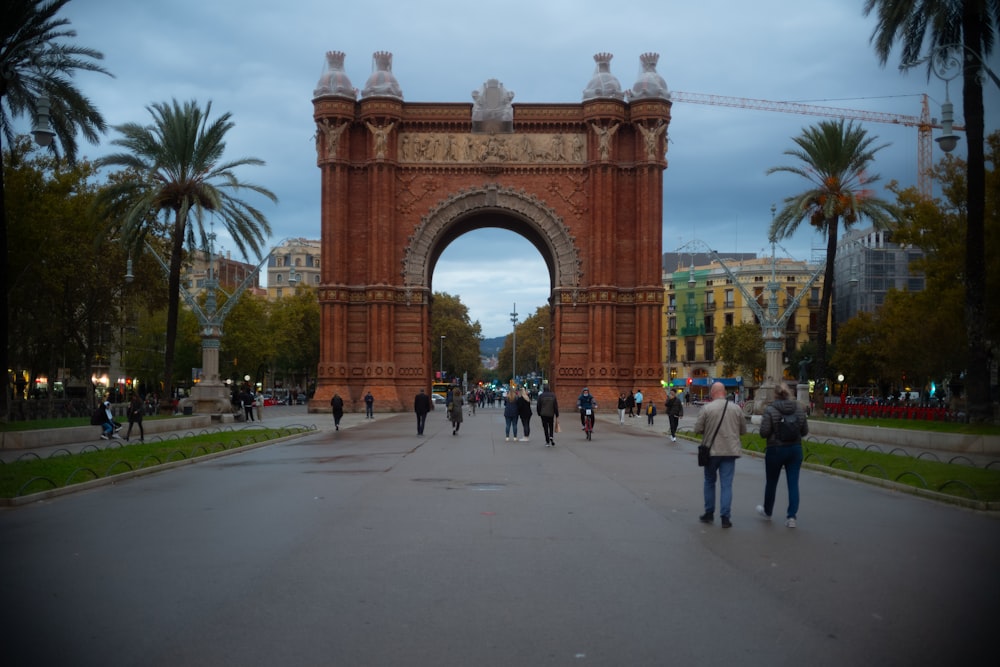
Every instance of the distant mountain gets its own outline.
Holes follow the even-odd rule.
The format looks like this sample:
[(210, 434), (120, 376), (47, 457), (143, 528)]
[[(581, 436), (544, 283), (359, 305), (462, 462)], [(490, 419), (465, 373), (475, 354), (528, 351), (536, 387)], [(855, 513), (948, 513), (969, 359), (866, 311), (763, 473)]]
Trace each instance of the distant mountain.
[(480, 354), (483, 356), (496, 356), (499, 350), (503, 348), (507, 336), (502, 336), (500, 337), (489, 338), (483, 340), (480, 345)]

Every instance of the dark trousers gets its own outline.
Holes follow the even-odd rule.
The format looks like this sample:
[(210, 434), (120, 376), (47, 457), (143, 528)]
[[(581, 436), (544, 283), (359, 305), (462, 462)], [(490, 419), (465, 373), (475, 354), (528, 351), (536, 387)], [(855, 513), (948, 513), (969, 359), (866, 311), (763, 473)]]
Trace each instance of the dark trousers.
[(245, 422), (253, 422), (253, 404), (244, 406), (245, 414)]
[(540, 418), (543, 430), (545, 441), (547, 443), (553, 440), (554, 432), (554, 416), (544, 416), (540, 415)]
[(528, 438), (530, 434), (530, 417), (519, 417), (522, 425), (523, 438)]
[(803, 459), (803, 450), (801, 444), (786, 446), (767, 447), (765, 453), (765, 473), (766, 477), (764, 507), (766, 515), (771, 516), (775, 503), (776, 491), (782, 467), (785, 471), (788, 494), (788, 507), (786, 515), (790, 519), (796, 517), (799, 504), (799, 475)]
[(677, 429), (679, 424), (679, 417), (672, 415), (668, 415), (668, 417), (670, 428), (670, 433), (671, 437), (676, 436)]
[(134, 424), (138, 424), (140, 439), (144, 441), (144, 434), (141, 416), (137, 419), (129, 419), (129, 427), (126, 434), (126, 440), (130, 439), (130, 435)]
[(427, 413), (416, 413), (417, 423), (417, 430), (419, 436), (423, 434)]

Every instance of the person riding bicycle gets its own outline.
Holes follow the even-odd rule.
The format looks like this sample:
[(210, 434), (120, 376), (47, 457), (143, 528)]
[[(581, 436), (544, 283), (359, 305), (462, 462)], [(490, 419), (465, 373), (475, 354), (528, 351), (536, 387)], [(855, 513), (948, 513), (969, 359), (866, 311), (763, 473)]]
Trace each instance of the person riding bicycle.
[(593, 424), (594, 415), (594, 411), (597, 407), (597, 403), (593, 396), (590, 394), (589, 389), (585, 387), (582, 392), (577, 401), (577, 407), (580, 411), (581, 425), (586, 429), (587, 412), (590, 411), (589, 417)]

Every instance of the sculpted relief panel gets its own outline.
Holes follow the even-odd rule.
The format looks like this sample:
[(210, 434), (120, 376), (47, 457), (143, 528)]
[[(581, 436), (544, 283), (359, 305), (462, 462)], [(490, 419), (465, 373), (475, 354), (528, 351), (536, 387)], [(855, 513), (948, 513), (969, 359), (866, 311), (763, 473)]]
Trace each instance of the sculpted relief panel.
[(466, 164), (487, 162), (541, 164), (561, 163), (568, 164), (582, 164), (586, 162), (586, 136), (582, 133), (548, 133), (513, 135), (483, 135), (452, 133), (418, 133), (402, 132), (398, 139), (398, 154), (400, 162), (421, 164), (438, 163)]

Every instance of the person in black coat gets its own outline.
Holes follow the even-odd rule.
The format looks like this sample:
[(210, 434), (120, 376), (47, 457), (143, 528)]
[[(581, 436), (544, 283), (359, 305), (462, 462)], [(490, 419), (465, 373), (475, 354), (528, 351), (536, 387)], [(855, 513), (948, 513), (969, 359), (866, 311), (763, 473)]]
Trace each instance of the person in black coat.
[(530, 433), (530, 420), (533, 413), (531, 407), (529, 396), (525, 389), (521, 389), (517, 396), (516, 402), (518, 414), (522, 425), (523, 436), (521, 439), (522, 442), (528, 442)]
[(331, 404), (332, 412), (335, 424), (335, 430), (339, 430), (339, 426), (344, 410), (344, 403), (342, 398), (336, 392), (331, 399)]
[(422, 387), (414, 400), (414, 410), (417, 420), (417, 432), (418, 436), (424, 435), (423, 433), (427, 415), (431, 409), (431, 400)]

